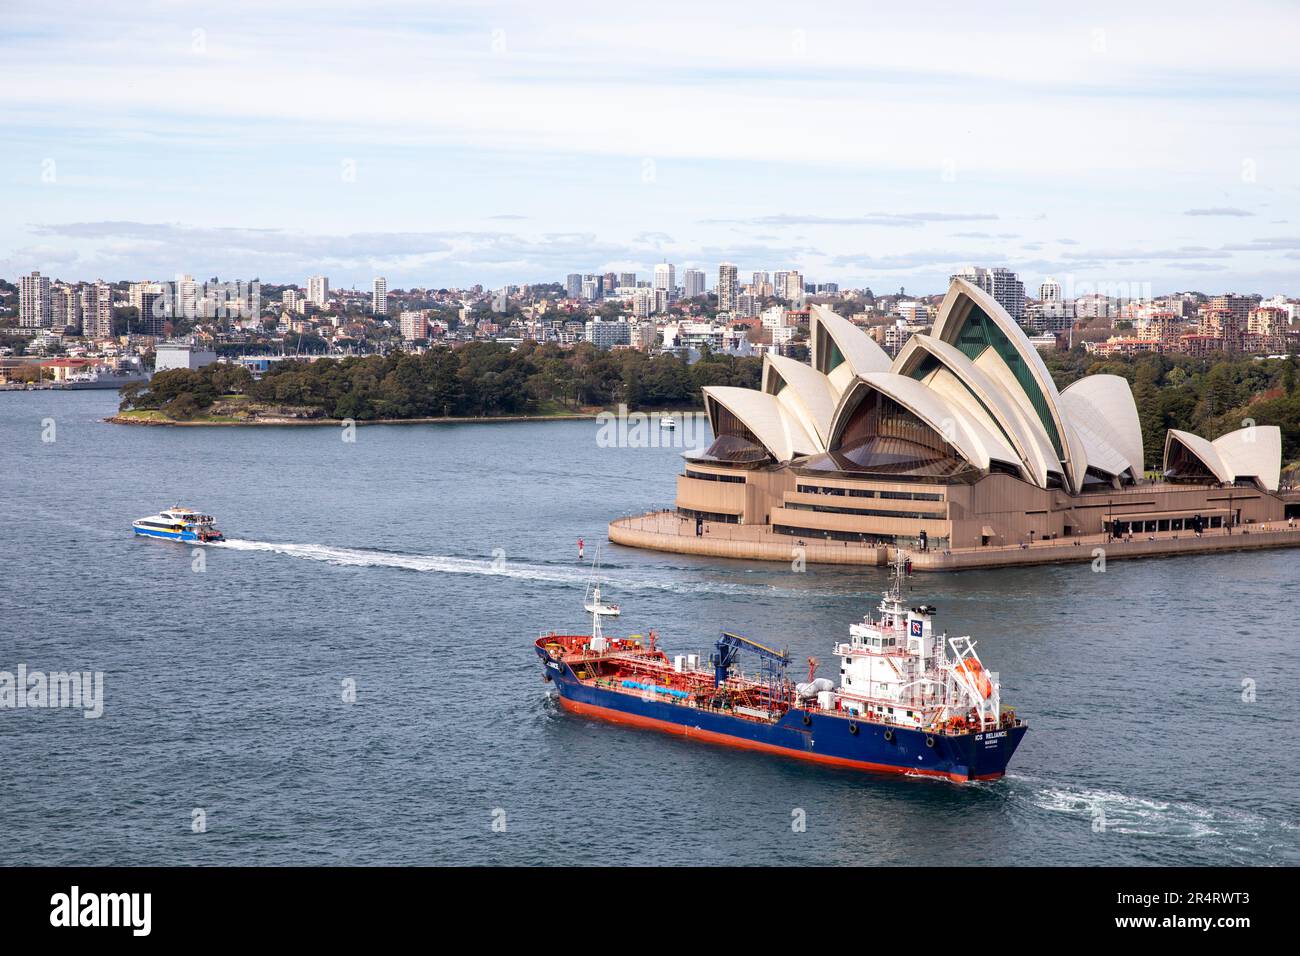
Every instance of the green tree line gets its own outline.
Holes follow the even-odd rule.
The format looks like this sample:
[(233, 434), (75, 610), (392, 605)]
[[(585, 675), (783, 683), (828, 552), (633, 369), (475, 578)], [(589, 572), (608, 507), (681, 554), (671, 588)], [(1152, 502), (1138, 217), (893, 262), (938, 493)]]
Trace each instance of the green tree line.
[(276, 363), (256, 382), (243, 367), (218, 363), (195, 370), (171, 370), (156, 374), (148, 384), (123, 388), (122, 409), (156, 409), (175, 419), (191, 418), (204, 412), (223, 394), (243, 394), (255, 401), (315, 409), (327, 417), (362, 420), (451, 416), (474, 417), (626, 403), (630, 408), (698, 407), (703, 385), (729, 385), (757, 388), (761, 377), (760, 359), (706, 354), (694, 366), (674, 355), (651, 355), (634, 350), (600, 351), (585, 343), (567, 351), (554, 344), (525, 343), (516, 349), (494, 343), (472, 343), (456, 348), (433, 348), (421, 354), (400, 352), (387, 355), (310, 361), (287, 360)]
[(1111, 374), (1127, 378), (1133, 393), (1143, 433), (1146, 468), (1157, 469), (1162, 464), (1166, 431), (1171, 428), (1188, 431), (1212, 440), (1251, 421), (1258, 425), (1276, 425), (1281, 429), (1283, 463), (1300, 460), (1300, 366), (1295, 355), (1280, 359), (1257, 359), (1242, 355), (1220, 354), (1202, 357), (1169, 354), (1101, 359), (1089, 355), (1080, 347), (1068, 353), (1050, 353), (1044, 357), (1058, 387), (1062, 389), (1084, 375)]

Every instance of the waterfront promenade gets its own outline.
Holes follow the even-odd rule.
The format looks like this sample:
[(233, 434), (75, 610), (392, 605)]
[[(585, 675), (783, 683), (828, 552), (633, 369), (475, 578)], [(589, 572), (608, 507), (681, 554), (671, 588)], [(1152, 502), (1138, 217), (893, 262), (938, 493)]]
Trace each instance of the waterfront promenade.
[[(1300, 547), (1300, 520), (1207, 531), (1198, 536), (1190, 531), (1157, 532), (1132, 535), (1124, 539), (1109, 539), (1104, 535), (1084, 535), (1042, 542), (923, 552), (909, 548), (915, 570), (942, 571), (1064, 563), (1092, 563), (1102, 548), (1106, 560), (1295, 547)], [(807, 563), (887, 566), (893, 552), (892, 546), (779, 535), (764, 527), (705, 521), (702, 534), (697, 535), (694, 522), (667, 510), (616, 519), (609, 524), (608, 534), (610, 542), (646, 549), (724, 558), (792, 562), (802, 556)]]

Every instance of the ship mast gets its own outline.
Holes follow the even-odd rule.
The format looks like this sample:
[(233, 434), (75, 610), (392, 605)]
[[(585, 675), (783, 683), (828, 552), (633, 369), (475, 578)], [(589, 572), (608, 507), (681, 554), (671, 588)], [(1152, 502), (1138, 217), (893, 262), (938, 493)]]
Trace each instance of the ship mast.
[(588, 586), (590, 599), (584, 603), (584, 609), (591, 613), (592, 617), (591, 642), (592, 649), (598, 651), (605, 650), (602, 621), (603, 616), (618, 617), (622, 611), (618, 605), (602, 603), (598, 574), (599, 549), (593, 560), (593, 574)]

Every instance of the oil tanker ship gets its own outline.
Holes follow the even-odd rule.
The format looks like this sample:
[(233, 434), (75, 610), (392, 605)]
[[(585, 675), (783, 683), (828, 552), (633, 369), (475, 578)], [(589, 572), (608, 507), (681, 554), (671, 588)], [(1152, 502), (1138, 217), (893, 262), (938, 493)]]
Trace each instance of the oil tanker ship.
[[(789, 654), (738, 634), (723, 631), (704, 667), (697, 655), (668, 655), (658, 647), (656, 635), (610, 638), (603, 635), (603, 618), (619, 616), (620, 607), (602, 602), (598, 584), (584, 605), (592, 620), (591, 635), (542, 634), (534, 643), (547, 679), (557, 688), (559, 705), (572, 713), (678, 734), (694, 739), (855, 769), (942, 777), (961, 782), (1001, 778), (1028, 727), (1001, 699), (999, 680), (984, 667), (971, 638), (935, 633), (933, 605), (908, 606), (903, 594), (911, 563), (900, 552), (890, 589), (883, 594), (877, 612), (850, 626), (848, 639), (833, 646), (841, 680), (816, 677), (817, 660), (810, 657), (807, 682), (794, 683), (788, 678)], [(757, 660), (757, 672), (746, 675), (738, 667), (741, 653)]]

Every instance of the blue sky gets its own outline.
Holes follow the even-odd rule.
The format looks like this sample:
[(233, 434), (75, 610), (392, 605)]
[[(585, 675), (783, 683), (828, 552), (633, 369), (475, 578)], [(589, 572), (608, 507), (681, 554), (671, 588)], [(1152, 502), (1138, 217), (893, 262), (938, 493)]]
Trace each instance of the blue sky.
[(958, 3), (644, 4), (573, 3), (193, 4), (98, 2), (57, 6), (10, 0), (0, 41), (0, 111), (7, 146), (0, 154), (0, 274), (10, 278), (32, 269), (66, 279), (172, 278), (178, 273), (283, 282), (325, 272), (336, 286), (363, 285), (383, 273), (394, 288), (561, 280), (567, 272), (647, 270), (658, 260), (715, 271), (723, 259), (749, 271), (799, 268), (810, 280), (938, 293), (961, 264), (1010, 265), (1033, 287), (1047, 274), (1072, 287), (1300, 293), (1300, 8), (1293, 3), (1089, 4), (1071, 12), (1036, 3)]

